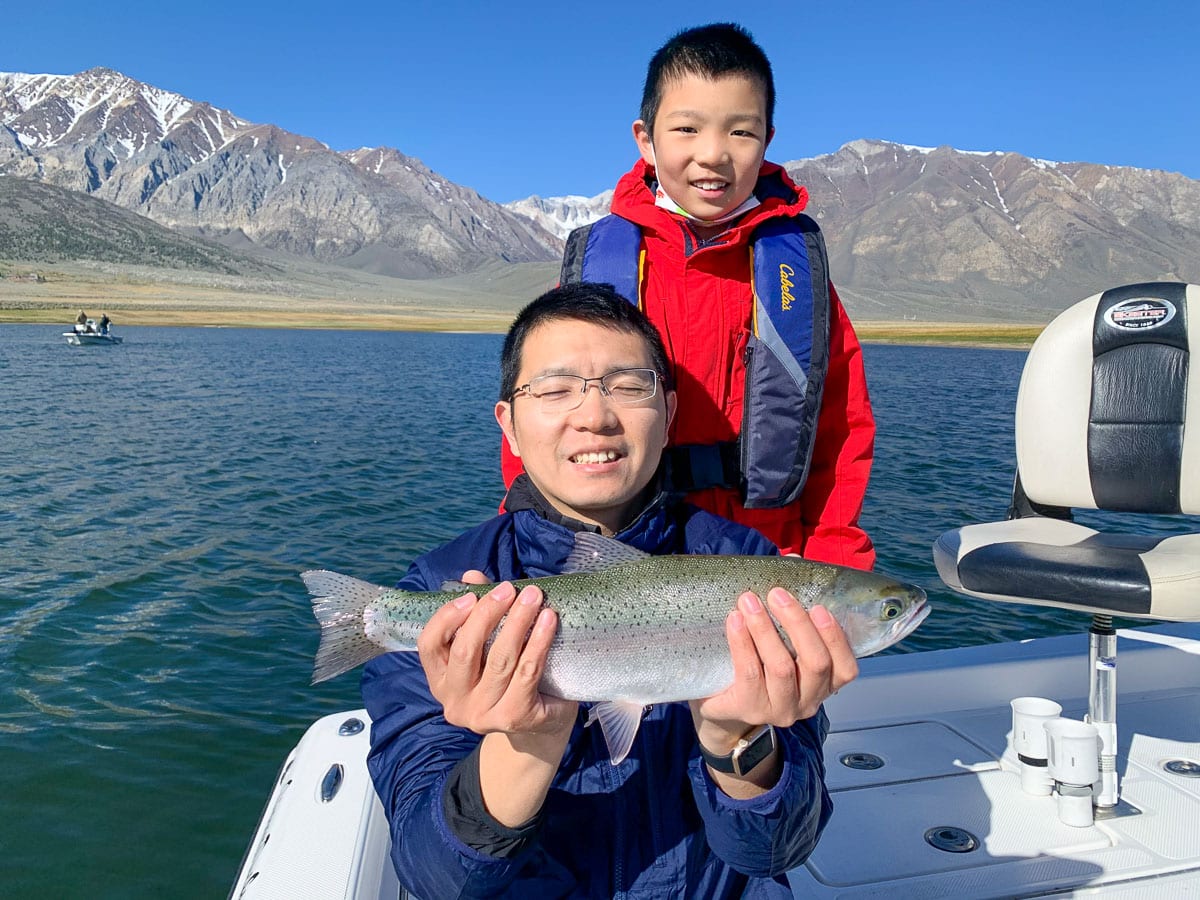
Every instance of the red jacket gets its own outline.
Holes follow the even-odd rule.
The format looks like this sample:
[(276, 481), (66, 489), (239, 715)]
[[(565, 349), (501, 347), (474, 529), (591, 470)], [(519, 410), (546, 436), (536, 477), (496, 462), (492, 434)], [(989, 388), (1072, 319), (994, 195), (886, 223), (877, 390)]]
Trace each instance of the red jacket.
[[(642, 160), (617, 183), (611, 211), (639, 225), (642, 231), (645, 254), (643, 293), (646, 314), (660, 331), (673, 364), (679, 406), (671, 436), (672, 444), (705, 444), (735, 440), (741, 427), (744, 384), (743, 352), (749, 334), (751, 306), (749, 241), (753, 229), (766, 219), (796, 214), (805, 208), (809, 196), (777, 164), (763, 163), (756, 191), (762, 204), (746, 214), (737, 224), (702, 247), (684, 219), (654, 205), (652, 170)], [(874, 426), (860, 348), (852, 326), (831, 284), (830, 355), (810, 472), (801, 497), (790, 506), (774, 509), (744, 509), (735, 490), (715, 488), (690, 494), (687, 499), (700, 507), (757, 529), (786, 553), (799, 553), (811, 559), (868, 569), (874, 564), (873, 544), (857, 524), (873, 458)], [(506, 486), (521, 471), (520, 460), (511, 456), (505, 444), (502, 456)]]

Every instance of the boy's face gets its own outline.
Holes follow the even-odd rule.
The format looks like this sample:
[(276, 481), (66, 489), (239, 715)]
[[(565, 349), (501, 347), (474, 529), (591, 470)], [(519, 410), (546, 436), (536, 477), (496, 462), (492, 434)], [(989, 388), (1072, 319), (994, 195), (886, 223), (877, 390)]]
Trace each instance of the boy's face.
[[(590, 383), (583, 403), (573, 411), (544, 411), (539, 400), (524, 393), (496, 404), (495, 415), (514, 454), (522, 459), (526, 472), (544, 497), (562, 514), (599, 526), (610, 534), (627, 524), (635, 503), (656, 472), (675, 407), (675, 392), (663, 393), (661, 381), (653, 398), (625, 407), (601, 395), (597, 382)], [(517, 386), (543, 375), (564, 374), (595, 378), (626, 368), (653, 368), (653, 361), (643, 338), (579, 320), (551, 320), (531, 330), (523, 344)]]
[(658, 180), (668, 195), (694, 217), (706, 220), (717, 219), (733, 210), (751, 196), (773, 131), (767, 133), (765, 92), (756, 80), (740, 75), (726, 76), (711, 80), (693, 73), (666, 82), (651, 134), (644, 120), (635, 121), (632, 129), (643, 159), (655, 168)]

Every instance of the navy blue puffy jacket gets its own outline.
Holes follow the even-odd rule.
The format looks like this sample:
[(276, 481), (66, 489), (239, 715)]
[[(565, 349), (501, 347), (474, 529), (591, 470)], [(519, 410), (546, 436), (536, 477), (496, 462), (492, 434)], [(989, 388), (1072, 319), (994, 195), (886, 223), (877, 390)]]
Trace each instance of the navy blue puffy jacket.
[[(801, 864), (811, 852), (831, 811), (820, 750), (828, 724), (823, 712), (779, 733), (785, 761), (779, 784), (748, 802), (733, 800), (716, 788), (699, 759), (694, 729), (686, 703), (655, 706), (643, 722), (628, 760), (612, 766), (599, 728), (577, 724), (545, 804), (543, 826), (532, 845), (510, 860), (488, 857), (463, 844), (448, 827), (443, 814), (442, 789), (449, 773), (481, 740), (479, 735), (445, 722), (415, 653), (390, 653), (372, 660), (363, 672), (362, 693), (373, 723), (368, 767), (390, 823), (393, 861), (402, 883), (421, 900), (445, 897), (679, 897), (791, 897), (783, 872)], [(399, 587), (432, 590), (476, 567), (496, 581), (557, 574), (575, 539), (572, 531), (527, 509), (498, 516), (415, 561)], [(775, 548), (758, 533), (683, 504), (669, 505), (659, 500), (617, 538), (646, 552), (769, 555)]]

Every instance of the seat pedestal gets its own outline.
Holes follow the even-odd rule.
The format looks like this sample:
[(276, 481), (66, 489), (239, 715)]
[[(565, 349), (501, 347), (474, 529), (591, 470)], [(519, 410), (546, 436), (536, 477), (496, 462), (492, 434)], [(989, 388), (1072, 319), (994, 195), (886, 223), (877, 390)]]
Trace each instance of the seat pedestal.
[(1117, 703), (1117, 640), (1111, 616), (1095, 615), (1089, 633), (1089, 652), (1090, 674), (1088, 722), (1095, 725), (1100, 733), (1101, 743), (1099, 764), (1100, 774), (1099, 790), (1094, 799), (1095, 806), (1102, 810), (1114, 808), (1120, 799), (1116, 766), (1117, 740), (1116, 711)]

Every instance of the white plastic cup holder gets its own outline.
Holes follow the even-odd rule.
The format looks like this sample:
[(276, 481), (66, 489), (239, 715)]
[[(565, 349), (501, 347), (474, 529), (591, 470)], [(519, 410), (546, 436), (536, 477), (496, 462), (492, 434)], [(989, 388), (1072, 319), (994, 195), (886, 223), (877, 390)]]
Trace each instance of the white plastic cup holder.
[(1053, 780), (1048, 771), (1048, 751), (1045, 724), (1060, 718), (1062, 710), (1061, 705), (1049, 699), (1037, 697), (1019, 697), (1010, 701), (1013, 713), (1012, 744), (1020, 764), (1021, 782), (1023, 792), (1035, 796), (1050, 796), (1053, 786)]
[(1045, 723), (1044, 728), (1047, 737), (1049, 774), (1056, 786), (1058, 797), (1058, 816), (1063, 823), (1075, 827), (1086, 827), (1092, 825), (1094, 820), (1093, 797), (1094, 786), (1100, 777), (1099, 757), (1101, 746), (1100, 732), (1095, 724), (1061, 718)]

